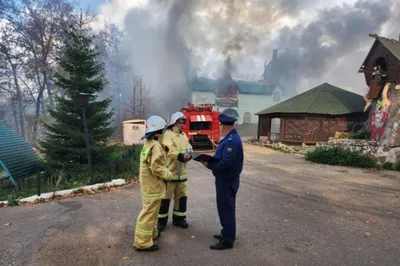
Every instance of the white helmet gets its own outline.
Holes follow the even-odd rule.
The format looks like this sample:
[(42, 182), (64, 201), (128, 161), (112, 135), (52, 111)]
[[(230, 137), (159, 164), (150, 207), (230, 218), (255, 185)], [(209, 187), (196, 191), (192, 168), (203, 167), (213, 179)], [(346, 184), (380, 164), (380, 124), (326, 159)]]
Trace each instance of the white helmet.
[(143, 138), (147, 137), (150, 133), (165, 129), (165, 128), (167, 125), (167, 124), (164, 119), (159, 116), (151, 116), (147, 119), (146, 124), (145, 136)]
[(181, 112), (177, 112), (173, 114), (172, 114), (169, 126), (171, 126), (175, 124), (177, 120), (182, 119), (186, 119), (185, 115)]

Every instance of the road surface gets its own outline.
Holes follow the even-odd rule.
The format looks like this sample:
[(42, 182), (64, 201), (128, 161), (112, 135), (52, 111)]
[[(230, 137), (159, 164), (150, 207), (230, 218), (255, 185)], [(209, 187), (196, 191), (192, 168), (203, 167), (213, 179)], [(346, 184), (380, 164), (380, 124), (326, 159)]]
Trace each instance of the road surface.
[(189, 162), (189, 170), (188, 229), (173, 228), (170, 224), (157, 242), (162, 249), (154, 253), (137, 253), (131, 247), (134, 227), (140, 208), (139, 185), (131, 185), (112, 192), (101, 193), (29, 206), (0, 209), (0, 265), (204, 265), (400, 265), (400, 182), (399, 173), (368, 171), (358, 169), (311, 164), (293, 155), (284, 154), (261, 147), (246, 145), (245, 164), (237, 200), (237, 228), (238, 238), (234, 249), (222, 251), (209, 250), (209, 245), (215, 242), (212, 235), (220, 230), (215, 203), (215, 190), (212, 174), (199, 163)]

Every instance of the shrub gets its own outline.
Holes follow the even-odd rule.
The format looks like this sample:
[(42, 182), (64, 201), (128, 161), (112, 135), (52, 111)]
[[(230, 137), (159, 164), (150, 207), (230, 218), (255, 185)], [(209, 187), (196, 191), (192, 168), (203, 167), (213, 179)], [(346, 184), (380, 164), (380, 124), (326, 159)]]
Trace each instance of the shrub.
[(348, 166), (364, 168), (376, 168), (378, 164), (377, 160), (373, 156), (363, 155), (355, 151), (351, 151), (348, 149), (344, 149), (337, 147), (332, 148), (322, 147), (318, 147), (311, 151), (307, 152), (305, 155), (305, 160), (313, 162), (323, 164), (333, 165)]
[(19, 205), (19, 201), (14, 194), (10, 194), (9, 196), (8, 194), (7, 201), (9, 206), (15, 206)]
[(360, 133), (342, 132), (336, 132), (335, 137), (335, 139), (368, 139), (368, 136), (366, 134)]

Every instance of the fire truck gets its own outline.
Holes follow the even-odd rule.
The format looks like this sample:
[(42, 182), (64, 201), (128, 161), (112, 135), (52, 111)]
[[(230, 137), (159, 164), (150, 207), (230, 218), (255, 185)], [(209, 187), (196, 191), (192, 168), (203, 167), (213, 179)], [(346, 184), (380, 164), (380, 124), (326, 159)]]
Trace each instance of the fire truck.
[(218, 117), (220, 113), (217, 107), (215, 111), (213, 104), (207, 104), (197, 105), (189, 104), (183, 107), (180, 111), (185, 114), (186, 120), (183, 130), (188, 137), (189, 141), (192, 146), (194, 150), (211, 150), (215, 148), (216, 144), (218, 144), (220, 140), (220, 129)]

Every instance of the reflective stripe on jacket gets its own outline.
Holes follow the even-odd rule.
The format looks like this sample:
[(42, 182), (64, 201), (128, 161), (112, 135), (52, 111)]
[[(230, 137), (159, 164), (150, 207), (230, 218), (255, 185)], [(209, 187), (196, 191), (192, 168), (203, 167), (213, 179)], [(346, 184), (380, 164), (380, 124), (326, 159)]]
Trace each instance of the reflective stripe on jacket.
[(139, 178), (141, 193), (144, 198), (153, 199), (161, 199), (165, 196), (166, 190), (166, 185), (165, 181), (170, 181), (172, 176), (170, 171), (166, 167), (166, 156), (162, 146), (157, 140), (147, 140), (144, 144), (140, 156), (140, 171)]
[(178, 153), (186, 153), (193, 150), (189, 142), (188, 138), (185, 133), (181, 132), (175, 128), (167, 130), (164, 134), (163, 141), (163, 145), (167, 148), (166, 152), (167, 156), (167, 168), (171, 171), (172, 177), (172, 181), (187, 181), (186, 163), (181, 163), (183, 162), (178, 161)]

